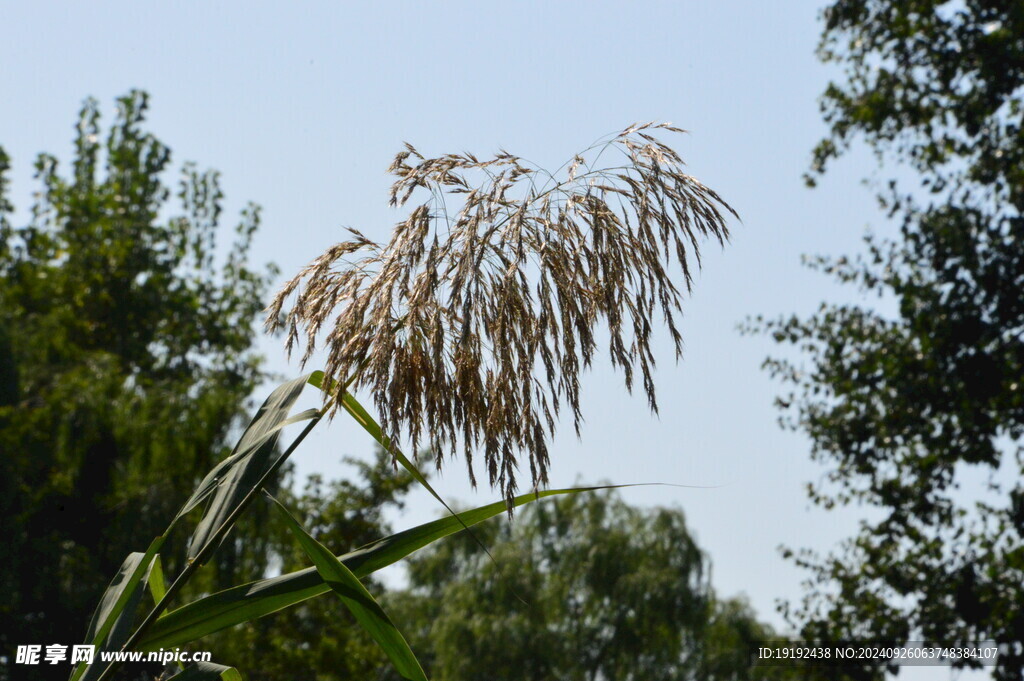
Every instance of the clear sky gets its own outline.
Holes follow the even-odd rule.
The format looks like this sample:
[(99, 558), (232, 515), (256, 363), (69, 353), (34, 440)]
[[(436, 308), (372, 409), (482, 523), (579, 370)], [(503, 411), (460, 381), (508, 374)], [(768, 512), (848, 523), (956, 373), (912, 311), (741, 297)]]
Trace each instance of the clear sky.
[[(109, 121), (114, 97), (139, 86), (152, 94), (149, 128), (173, 148), (176, 164), (188, 160), (220, 169), (232, 215), (250, 198), (264, 206), (264, 225), (255, 243), (256, 261), (274, 260), (288, 275), (336, 241), (348, 225), (381, 239), (400, 216), (387, 207), (387, 164), (405, 139), (428, 155), (467, 150), (484, 155), (501, 147), (552, 168), (597, 138), (639, 120), (668, 120), (691, 132), (675, 142), (693, 174), (723, 195), (742, 215), (725, 250), (710, 245), (682, 325), (687, 353), (678, 367), (663, 343), (658, 375), (661, 418), (651, 418), (642, 397), (629, 397), (604, 362), (586, 378), (582, 441), (567, 423), (552, 447), (554, 486), (600, 481), (721, 485), (714, 489), (640, 488), (624, 494), (633, 503), (679, 505), (713, 562), (713, 582), (722, 595), (746, 593), (761, 616), (780, 626), (774, 600), (799, 597), (802, 573), (779, 556), (779, 544), (827, 549), (854, 529), (857, 511), (829, 514), (808, 505), (803, 486), (822, 477), (803, 436), (779, 430), (771, 402), (777, 388), (758, 367), (772, 345), (764, 339), (739, 336), (735, 326), (747, 316), (811, 312), (822, 299), (839, 300), (854, 294), (799, 266), (801, 253), (852, 253), (868, 226), (884, 234), (888, 229), (868, 190), (858, 182), (875, 167), (868, 154), (856, 154), (837, 164), (816, 190), (801, 182), (812, 146), (824, 133), (816, 101), (830, 73), (815, 60), (819, 1), (779, 1), (668, 2), (222, 3), (4, 3), (4, 38), (0, 43), (0, 140), (14, 160), (13, 196), (21, 212), (29, 206), (33, 156), (43, 150), (68, 158), (76, 110), (88, 94), (100, 99)], [(341, 474), (340, 456), (369, 454), (366, 436), (339, 421), (296, 454), (299, 471)], [(494, 492), (470, 493), (459, 461), (438, 481), (441, 493), (464, 504), (491, 501)], [(418, 494), (395, 525), (406, 526), (434, 516), (437, 504)], [(291, 375), (279, 339), (260, 341), (274, 369)]]

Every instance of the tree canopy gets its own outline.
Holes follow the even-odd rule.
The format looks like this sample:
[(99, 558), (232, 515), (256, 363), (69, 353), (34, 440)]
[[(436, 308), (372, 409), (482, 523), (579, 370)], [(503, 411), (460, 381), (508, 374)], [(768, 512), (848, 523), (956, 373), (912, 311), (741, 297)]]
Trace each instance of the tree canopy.
[(784, 678), (790, 669), (750, 667), (751, 654), (759, 643), (773, 637), (770, 627), (758, 621), (743, 600), (718, 600), (710, 585), (710, 562), (690, 535), (681, 510), (636, 508), (612, 494), (597, 493), (552, 499), (527, 508), (512, 524), (489, 523), (477, 533), (492, 555), (485, 554), (480, 543), (464, 535), (436, 545), (410, 559), (410, 590), (390, 597), (391, 606), (403, 618), (414, 646), (436, 677), (452, 681), (491, 678), (508, 681), (542, 679), (593, 681), (601, 679), (706, 679)]
[[(817, 585), (790, 614), (808, 638), (934, 641), (959, 645), (991, 638), (1005, 645), (996, 670), (997, 679), (1020, 679), (1024, 669), (1024, 490), (1021, 481), (1024, 449), (1024, 154), (1024, 7), (1020, 2), (840, 0), (827, 7), (820, 57), (842, 67), (842, 77), (827, 88), (821, 106), (831, 133), (815, 150), (811, 182), (856, 139), (863, 139), (881, 160), (902, 163), (914, 172), (886, 183), (879, 191), (880, 204), (899, 225), (899, 236), (890, 240), (868, 239), (867, 252), (855, 257), (813, 258), (812, 265), (871, 295), (883, 304), (824, 304), (815, 316), (776, 320), (760, 326), (779, 342), (799, 347), (802, 355), (771, 358), (767, 367), (794, 390), (779, 402), (786, 410), (785, 423), (810, 435), (814, 457), (829, 469), (826, 483), (809, 486), (811, 498), (825, 508), (857, 503), (874, 511), (859, 532), (829, 556), (796, 553), (797, 561), (811, 570)], [(972, 478), (985, 480), (965, 494), (958, 490)]]
[[(118, 112), (106, 132), (101, 129), (99, 104), (86, 100), (75, 129), (73, 158), (63, 174), (55, 156), (41, 154), (35, 164), (39, 185), (28, 225), (14, 226), (14, 209), (6, 195), (9, 157), (0, 149), (0, 452), (0, 524), (4, 540), (0, 546), (0, 648), (11, 650), (15, 644), (80, 642), (97, 597), (129, 551), (158, 533), (204, 472), (227, 453), (228, 438), (246, 412), (249, 396), (264, 377), (254, 346), (254, 326), (272, 271), (253, 268), (248, 260), (251, 241), (260, 221), (259, 208), (251, 203), (241, 213), (232, 247), (218, 249), (223, 197), (216, 173), (184, 164), (176, 191), (178, 214), (170, 214), (172, 190), (164, 182), (172, 158), (169, 148), (143, 128), (148, 101), (145, 93), (133, 91), (118, 100)], [(263, 555), (258, 542), (237, 542), (219, 567), (227, 571), (243, 552), (258, 563)], [(183, 555), (184, 536), (167, 555), (172, 565)]]

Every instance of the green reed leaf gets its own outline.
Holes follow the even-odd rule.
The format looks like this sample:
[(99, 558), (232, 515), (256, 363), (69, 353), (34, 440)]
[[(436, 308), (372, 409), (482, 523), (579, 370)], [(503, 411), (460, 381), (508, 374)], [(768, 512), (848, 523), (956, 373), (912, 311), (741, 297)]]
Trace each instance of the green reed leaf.
[(307, 410), (289, 419), (289, 412), (306, 384), (318, 379), (319, 371), (281, 384), (264, 402), (241, 437), (232, 454), (211, 471), (179, 513), (179, 517), (190, 510), (212, 493), (213, 498), (193, 536), (189, 552), (189, 559), (195, 559), (208, 543), (216, 539), (223, 525), (239, 506), (249, 499), (254, 488), (268, 471), (279, 462), (277, 444), (282, 428), (288, 424), (313, 418), (319, 414), (318, 410)]
[(360, 624), (381, 647), (401, 676), (410, 681), (427, 681), (427, 677), (407, 642), (387, 614), (354, 574), (330, 551), (311, 536), (280, 502), (271, 497), (284, 518), (290, 530), (302, 547), (307, 556), (313, 563), (320, 577), (334, 591)]
[[(314, 567), (275, 577), (237, 586), (197, 600), (160, 617), (140, 643), (139, 648), (145, 650), (169, 648), (191, 642), (209, 634), (277, 611), (330, 591), (329, 587)], [(501, 501), (446, 517), (385, 537), (337, 558), (356, 576), (363, 577), (398, 561), (426, 545), (505, 512), (507, 508), (506, 502)], [(622, 487), (613, 485), (539, 491), (514, 497), (513, 504), (520, 506), (546, 497)]]
[(235, 668), (208, 662), (197, 662), (189, 665), (180, 672), (171, 677), (168, 681), (214, 681), (218, 679), (225, 681), (242, 681), (242, 676)]

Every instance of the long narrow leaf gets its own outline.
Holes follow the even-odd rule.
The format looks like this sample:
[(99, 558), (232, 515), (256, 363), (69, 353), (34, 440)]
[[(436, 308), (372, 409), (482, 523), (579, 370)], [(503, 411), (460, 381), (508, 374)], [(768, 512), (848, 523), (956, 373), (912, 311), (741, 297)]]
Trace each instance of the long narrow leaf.
[(215, 681), (219, 679), (223, 681), (242, 681), (242, 677), (238, 670), (232, 667), (206, 662), (197, 662), (189, 665), (180, 672), (171, 677), (168, 681)]
[[(350, 392), (344, 392), (341, 397), (341, 405), (386, 451), (393, 455), (396, 459), (412, 476), (423, 487), (450, 512), (452, 512), (450, 507), (434, 489), (416, 467), (383, 432), (378, 423)], [(310, 384), (326, 392), (328, 388), (323, 385), (323, 375), (321, 371), (319, 376), (310, 377)]]
[(387, 614), (354, 574), (329, 550), (312, 537), (281, 503), (271, 497), (295, 537), (325, 583), (334, 591), (364, 629), (382, 648), (400, 675), (409, 681), (427, 681), (427, 677), (407, 642)]
[[(162, 616), (140, 643), (140, 649), (149, 650), (179, 646), (209, 634), (277, 611), (327, 592), (330, 588), (313, 567), (299, 571), (230, 588), (185, 605)], [(363, 577), (398, 561), (432, 542), (503, 513), (508, 506), (502, 501), (443, 518), (385, 537), (338, 558), (356, 577)], [(522, 495), (513, 499), (516, 507), (546, 497), (622, 487), (626, 486), (603, 486), (550, 490)]]
[(283, 425), (288, 419), (288, 414), (306, 384), (316, 380), (318, 384), (320, 371), (282, 384), (272, 392), (255, 415), (230, 456), (210, 473), (183, 508), (183, 513), (196, 505), (195, 497), (209, 494), (208, 489), (215, 487), (212, 500), (202, 520), (195, 530), (189, 552), (189, 558), (195, 559), (206, 545), (214, 539), (224, 523), (247, 497), (263, 476), (277, 462), (276, 445)]
[(154, 558), (147, 582), (155, 604), (159, 602), (166, 593), (166, 584), (162, 567), (162, 563), (159, 553)]
[[(177, 520), (184, 516), (204, 502), (215, 490), (224, 474), (225, 470), (237, 463), (245, 455), (238, 452), (238, 447), (236, 443), (236, 449), (227, 457), (211, 469), (179, 511), (174, 520)], [(316, 409), (307, 409), (279, 423), (267, 431), (252, 443), (252, 447), (259, 447), (273, 437), (277, 437), (280, 431), (290, 425), (311, 419), (321, 413)]]
[(432, 496), (448, 508), (447, 504), (433, 488), (415, 466), (383, 432), (379, 425), (351, 393), (346, 392), (342, 397), (341, 404), (385, 450), (392, 454), (401, 465), (412, 475), (415, 480), (429, 491)]
[[(390, 452), (403, 467), (422, 486), (454, 517), (458, 518), (457, 514), (445, 500), (438, 494), (416, 467), (401, 451), (389, 437), (384, 434), (380, 426), (351, 393), (345, 392), (342, 396), (341, 404), (386, 451)], [(497, 563), (487, 546), (469, 529), (468, 525), (462, 523), (462, 527), (467, 531), (472, 539), (483, 551), (489, 560), (496, 565)], [(512, 511), (510, 507), (506, 504), (506, 510)]]
[[(88, 627), (85, 642), (94, 646), (98, 649), (111, 649), (124, 643), (132, 625), (135, 608), (139, 602), (142, 592), (139, 586), (146, 576), (151, 564), (164, 542), (166, 535), (162, 535), (153, 540), (145, 553), (134, 552), (125, 559), (116, 575), (102, 596)], [(80, 663), (72, 670), (71, 681), (79, 681), (87, 671), (99, 666)]]
[[(166, 594), (167, 590), (160, 554), (154, 556), (150, 571), (148, 576), (147, 583), (155, 605), (160, 603)], [(184, 670), (186, 666), (180, 661), (176, 663), (179, 669)]]

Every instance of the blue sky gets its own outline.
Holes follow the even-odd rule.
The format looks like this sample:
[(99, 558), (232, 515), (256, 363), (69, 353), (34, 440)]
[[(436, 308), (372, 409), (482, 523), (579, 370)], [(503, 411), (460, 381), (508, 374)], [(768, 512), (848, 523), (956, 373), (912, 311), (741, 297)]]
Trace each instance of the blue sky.
[[(113, 98), (136, 86), (152, 94), (149, 128), (173, 148), (176, 164), (189, 160), (221, 170), (230, 214), (252, 199), (264, 207), (264, 224), (255, 242), (256, 261), (274, 260), (287, 276), (342, 237), (343, 225), (383, 239), (400, 215), (387, 207), (387, 164), (405, 139), (428, 155), (467, 150), (484, 155), (501, 147), (552, 169), (595, 139), (638, 120), (668, 120), (691, 132), (674, 142), (694, 174), (728, 200), (742, 216), (725, 250), (710, 243), (681, 327), (687, 348), (679, 366), (663, 342), (658, 374), (661, 418), (650, 417), (643, 397), (630, 398), (605, 362), (584, 379), (586, 425), (578, 442), (567, 423), (553, 445), (552, 484), (558, 487), (581, 481), (663, 482), (720, 487), (712, 489), (642, 488), (624, 492), (632, 503), (678, 505), (713, 562), (713, 582), (723, 595), (746, 593), (762, 618), (781, 625), (774, 599), (799, 597), (802, 573), (779, 556), (779, 544), (826, 549), (853, 530), (859, 511), (829, 514), (808, 505), (803, 486), (822, 477), (803, 436), (779, 430), (772, 402), (777, 388), (758, 367), (772, 344), (736, 333), (736, 325), (750, 314), (810, 313), (822, 301), (856, 296), (799, 265), (801, 253), (853, 253), (868, 226), (885, 235), (889, 229), (861, 180), (875, 169), (869, 155), (856, 152), (836, 165), (814, 191), (801, 183), (812, 146), (824, 133), (816, 101), (830, 73), (814, 58), (820, 2), (683, 2), (417, 3), (127, 3), (7, 3), (0, 51), (0, 142), (13, 157), (13, 197), (23, 216), (30, 198), (33, 157), (43, 149), (67, 159), (77, 108), (89, 94), (99, 99), (109, 121)], [(341, 475), (340, 456), (371, 451), (364, 435), (339, 420), (296, 455), (299, 471)], [(455, 461), (438, 483), (443, 494), (462, 503), (491, 501), (495, 493), (469, 491), (461, 463)], [(438, 512), (430, 498), (417, 494), (395, 525), (412, 525)], [(291, 374), (279, 339), (260, 341), (273, 369)]]

